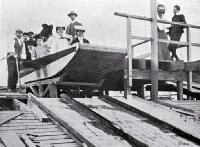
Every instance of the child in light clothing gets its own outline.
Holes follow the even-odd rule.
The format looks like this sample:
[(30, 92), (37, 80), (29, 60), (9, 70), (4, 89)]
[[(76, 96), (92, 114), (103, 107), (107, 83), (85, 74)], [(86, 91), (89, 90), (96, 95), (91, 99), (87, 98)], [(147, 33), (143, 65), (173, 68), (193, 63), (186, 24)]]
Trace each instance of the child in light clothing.
[(41, 38), (40, 36), (36, 41), (37, 45), (36, 48), (35, 46), (31, 52), (31, 56), (33, 60), (39, 58), (41, 58), (45, 56), (49, 55), (50, 52), (48, 47), (44, 45), (43, 40), (42, 36)]
[[(31, 56), (33, 60), (39, 58), (41, 58), (50, 54), (49, 48), (48, 47), (44, 45), (43, 39), (44, 38), (40, 37), (39, 38), (38, 37), (36, 41), (37, 45), (37, 46), (32, 49), (31, 52)], [(49, 76), (46, 74), (48, 74), (47, 71), (46, 66), (42, 66), (42, 68), (41, 68), (43, 72), (44, 76), (45, 77)], [(37, 70), (37, 74), (38, 78), (42, 75), (41, 74), (39, 70)]]

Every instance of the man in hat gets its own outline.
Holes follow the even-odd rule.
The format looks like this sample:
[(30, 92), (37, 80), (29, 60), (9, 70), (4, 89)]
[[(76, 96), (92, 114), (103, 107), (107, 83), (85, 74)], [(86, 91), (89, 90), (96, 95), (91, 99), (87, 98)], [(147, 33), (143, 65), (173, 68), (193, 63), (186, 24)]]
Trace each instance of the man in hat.
[[(171, 25), (170, 29), (169, 27), (169, 32), (170, 40), (179, 41), (180, 41), (180, 39), (183, 33), (184, 33), (184, 29), (185, 27), (178, 25)], [(180, 14), (180, 6), (176, 5), (175, 4), (173, 11), (174, 15), (172, 19), (172, 21), (177, 22), (186, 23), (185, 16), (182, 14)], [(171, 52), (172, 53), (171, 60), (174, 60), (175, 57), (176, 61), (180, 60), (179, 59), (176, 53), (176, 50), (178, 46), (178, 44), (169, 44), (168, 48)]]
[(77, 16), (78, 16), (76, 12), (72, 11), (68, 14), (69, 18), (70, 16), (71, 22), (67, 27), (66, 30), (66, 34), (73, 36), (72, 37), (72, 39), (74, 39), (76, 34), (76, 31), (74, 27), (77, 26), (82, 26), (82, 24), (76, 20)]
[[(169, 52), (167, 43), (163, 43), (159, 42), (158, 45), (158, 56), (159, 60), (170, 60), (170, 52)], [(158, 23), (157, 26), (158, 24), (158, 37), (159, 39), (163, 39), (167, 40), (168, 38), (166, 33), (167, 25), (162, 23)], [(158, 4), (157, 9), (158, 15), (158, 19), (163, 20), (165, 20), (164, 15), (166, 10), (164, 5), (162, 4)]]
[(76, 43), (85, 43), (89, 44), (89, 41), (86, 39), (84, 37), (85, 30), (83, 26), (75, 26), (76, 33), (77, 37), (70, 43), (72, 45)]
[(21, 65), (18, 63), (26, 58), (25, 49), (25, 45), (23, 41), (23, 31), (19, 29), (18, 28), (15, 32), (14, 43), (14, 53), (8, 53), (7, 63), (8, 67), (8, 83), (7, 85), (8, 91), (14, 91), (16, 90), (17, 80), (18, 82), (19, 67), (20, 69), (19, 65)]
[(63, 50), (68, 48), (69, 47), (69, 43), (71, 39), (66, 37), (65, 33), (64, 35), (65, 27), (63, 26), (57, 26), (56, 29), (56, 33), (57, 33), (52, 40), (51, 51), (51, 53), (55, 53)]
[(21, 61), (26, 59), (25, 48), (25, 46), (23, 36), (23, 31), (19, 29), (17, 29), (15, 34), (14, 41), (15, 41), (14, 44), (14, 50), (16, 54), (16, 56), (20, 59), (18, 60), (22, 60)]

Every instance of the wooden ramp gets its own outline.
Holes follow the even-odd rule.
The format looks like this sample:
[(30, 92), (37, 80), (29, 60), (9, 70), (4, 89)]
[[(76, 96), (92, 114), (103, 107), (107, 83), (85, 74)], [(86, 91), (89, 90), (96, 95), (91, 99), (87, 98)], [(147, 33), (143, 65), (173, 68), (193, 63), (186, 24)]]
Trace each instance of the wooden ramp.
[(82, 145), (79, 141), (72, 136), (69, 132), (65, 130), (60, 126), (52, 122), (41, 122), (32, 111), (0, 111), (0, 147), (34, 147), (38, 146), (45, 147), (52, 147), (50, 146), (59, 147), (65, 147), (63, 146), (72, 147), (81, 147)]
[(168, 107), (149, 101), (139, 98), (135, 96), (131, 96), (133, 97), (127, 100), (121, 97), (106, 97), (109, 99), (127, 107), (128, 107), (133, 110), (138, 111), (139, 111), (144, 114), (152, 117), (170, 126), (174, 129), (183, 133), (187, 136), (192, 138), (197, 141), (200, 141), (200, 126), (197, 121), (195, 121), (192, 119), (185, 117), (179, 113), (175, 112)]
[(167, 105), (175, 108), (185, 108), (186, 111), (186, 109), (190, 110), (198, 115), (200, 115), (200, 100), (179, 100), (177, 101), (173, 100), (175, 101), (166, 100), (162, 101), (163, 103), (168, 104), (170, 105)]

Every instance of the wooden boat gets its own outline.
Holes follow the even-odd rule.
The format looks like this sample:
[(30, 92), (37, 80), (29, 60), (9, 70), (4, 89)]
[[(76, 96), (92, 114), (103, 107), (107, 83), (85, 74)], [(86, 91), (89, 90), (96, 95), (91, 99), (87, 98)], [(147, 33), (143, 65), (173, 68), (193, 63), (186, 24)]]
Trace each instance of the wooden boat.
[[(69, 48), (54, 54), (49, 55), (42, 58), (21, 63), (20, 66), (21, 70), (20, 71), (20, 78), (22, 83), (29, 83), (35, 81), (58, 77), (62, 76), (63, 81), (72, 82), (87, 82), (98, 83), (107, 73), (121, 69), (123, 69), (123, 61), (126, 54), (126, 49), (108, 47), (104, 46), (91, 45), (79, 44), (78, 46)], [(45, 75), (42, 70), (46, 70), (47, 74)]]

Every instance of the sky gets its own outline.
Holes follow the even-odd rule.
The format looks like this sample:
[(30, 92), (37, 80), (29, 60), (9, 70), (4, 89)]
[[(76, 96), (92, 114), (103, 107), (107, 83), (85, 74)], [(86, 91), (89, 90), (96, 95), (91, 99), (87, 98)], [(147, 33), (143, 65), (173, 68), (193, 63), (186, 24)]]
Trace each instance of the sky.
[[(63, 25), (67, 26), (70, 22), (69, 18), (67, 15), (72, 9), (78, 13), (78, 20), (83, 23), (84, 27), (86, 28), (85, 37), (93, 44), (97, 44), (101, 45), (121, 47), (126, 48), (126, 22), (125, 18), (114, 16), (114, 12), (119, 12), (150, 17), (150, 0), (80, 0), (0, 0), (0, 58), (5, 56), (7, 52), (13, 49), (13, 45), (12, 43), (14, 34), (16, 29), (20, 28), (24, 31), (31, 31), (38, 33), (42, 30), (41, 26), (43, 23), (52, 24), (54, 25), (54, 29), (57, 25)], [(181, 11), (185, 16), (188, 23), (193, 24), (200, 25), (200, 20), (198, 17), (200, 13), (200, 0), (158, 0), (158, 4), (159, 3), (165, 4), (166, 8), (165, 18), (170, 21), (173, 15), (172, 10), (173, 10), (173, 6), (177, 4), (181, 6)], [(132, 35), (149, 36), (150, 34), (150, 24), (142, 21), (132, 20)], [(7, 68), (5, 60), (0, 60), (0, 85), (5, 85), (7, 80)], [(150, 52), (149, 44), (146, 44), (139, 47), (135, 48), (135, 56)], [(199, 37), (200, 35), (200, 31), (192, 30), (192, 41), (200, 43)], [(200, 58), (198, 48), (194, 48), (192, 54), (193, 60), (197, 60)], [(179, 55), (182, 59), (186, 59), (186, 49), (179, 49)], [(184, 40), (185, 36), (181, 39)], [(136, 44), (136, 41), (132, 42)]]

